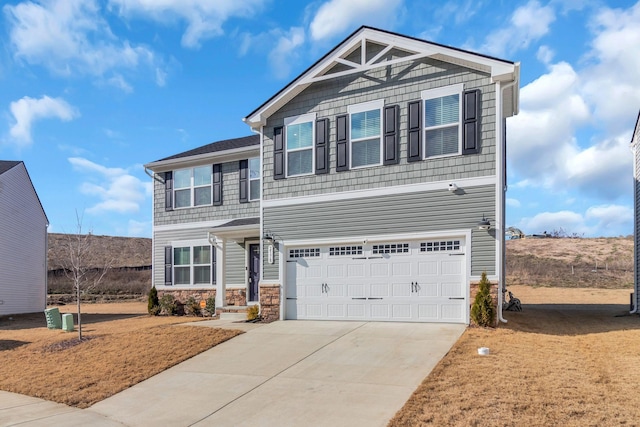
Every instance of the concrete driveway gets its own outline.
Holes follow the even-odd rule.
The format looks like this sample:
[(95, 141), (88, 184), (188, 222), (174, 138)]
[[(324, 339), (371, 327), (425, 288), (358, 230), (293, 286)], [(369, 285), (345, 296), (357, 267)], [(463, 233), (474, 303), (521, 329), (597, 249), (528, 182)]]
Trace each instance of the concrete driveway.
[[(91, 417), (93, 425), (230, 426), (385, 426), (424, 378), (457, 340), (465, 329), (465, 325), (318, 321), (279, 321), (267, 325), (229, 324), (225, 327), (242, 326), (250, 330), (246, 333), (201, 354), (85, 410), (74, 410), (48, 418), (48, 422), (63, 425), (80, 425)], [(46, 425), (47, 419), (42, 417), (22, 425)], [(200, 326), (220, 326), (219, 321), (196, 323)]]

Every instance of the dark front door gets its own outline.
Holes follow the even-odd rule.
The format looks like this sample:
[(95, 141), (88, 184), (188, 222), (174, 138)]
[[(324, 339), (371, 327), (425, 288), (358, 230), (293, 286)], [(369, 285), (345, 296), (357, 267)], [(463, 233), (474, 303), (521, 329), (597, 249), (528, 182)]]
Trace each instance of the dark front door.
[(258, 286), (260, 278), (260, 244), (249, 244), (249, 296), (248, 301), (255, 302), (259, 300), (258, 290)]

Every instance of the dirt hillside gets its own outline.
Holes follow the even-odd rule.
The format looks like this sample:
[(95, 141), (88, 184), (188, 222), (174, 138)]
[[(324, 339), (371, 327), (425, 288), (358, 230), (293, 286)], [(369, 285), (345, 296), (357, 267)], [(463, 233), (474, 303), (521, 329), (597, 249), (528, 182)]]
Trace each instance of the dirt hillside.
[(506, 245), (507, 265), (507, 287), (511, 285), (549, 286), (556, 287), (586, 287), (612, 289), (633, 287), (633, 255), (634, 245), (632, 237), (619, 238), (531, 238), (508, 240)]

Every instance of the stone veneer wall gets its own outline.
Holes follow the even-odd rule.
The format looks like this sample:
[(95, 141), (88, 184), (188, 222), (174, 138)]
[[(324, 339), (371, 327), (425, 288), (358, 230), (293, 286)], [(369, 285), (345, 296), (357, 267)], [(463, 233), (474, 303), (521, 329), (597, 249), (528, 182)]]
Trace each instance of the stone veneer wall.
[(276, 284), (277, 285), (260, 285), (260, 315), (264, 322), (272, 322), (280, 319), (280, 300), (281, 296), (280, 291), (280, 286)]
[[(178, 289), (174, 290), (164, 290), (158, 291), (158, 296), (159, 298), (166, 294), (172, 294), (176, 300), (183, 304), (184, 304), (189, 297), (194, 297), (198, 301), (205, 300), (211, 297), (215, 298), (216, 290), (201, 290)], [(238, 306), (246, 306), (246, 290), (242, 289), (227, 289), (226, 292), (225, 305)]]

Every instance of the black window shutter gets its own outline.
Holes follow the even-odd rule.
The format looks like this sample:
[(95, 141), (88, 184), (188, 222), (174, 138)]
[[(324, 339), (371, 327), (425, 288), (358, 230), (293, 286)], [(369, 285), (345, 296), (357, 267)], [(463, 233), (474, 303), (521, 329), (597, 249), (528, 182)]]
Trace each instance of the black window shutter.
[(315, 156), (315, 174), (325, 174), (329, 172), (329, 152), (328, 148), (329, 130), (329, 119), (325, 118), (326, 119), (320, 119), (316, 121)]
[(213, 206), (219, 206), (223, 204), (223, 192), (222, 194), (223, 185), (222, 164), (213, 164)]
[(349, 152), (348, 141), (349, 137), (348, 126), (348, 115), (336, 116), (336, 133), (337, 137), (336, 139), (337, 143), (336, 145), (337, 149), (336, 156), (336, 170), (337, 172), (349, 170)]
[(384, 107), (384, 139), (383, 143), (384, 155), (383, 164), (388, 165), (397, 164), (399, 161), (398, 148), (399, 150), (398, 137), (398, 113), (399, 109), (397, 105), (393, 105)]
[(479, 152), (479, 111), (480, 91), (476, 89), (476, 90), (465, 91), (463, 98), (464, 102), (463, 109), (463, 147), (462, 154), (473, 154)]
[(165, 211), (169, 211), (173, 210), (173, 185), (172, 172), (165, 172)]
[(408, 103), (408, 147), (407, 160), (410, 162), (418, 161), (422, 160), (422, 136), (423, 132), (422, 119), (422, 100)]
[(164, 273), (165, 280), (164, 285), (167, 286), (172, 286), (172, 246), (165, 246), (164, 261), (165, 268)]
[(239, 165), (239, 203), (245, 203), (249, 202), (248, 195), (248, 188), (249, 184), (248, 175), (248, 160), (240, 160)]
[(274, 179), (283, 179), (286, 177), (284, 167), (285, 163), (284, 158), (285, 154), (284, 145), (284, 138), (283, 127), (275, 127), (274, 130)]

